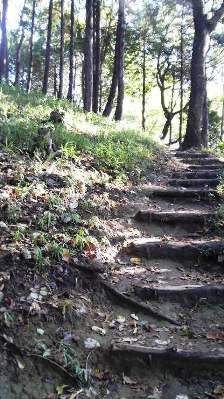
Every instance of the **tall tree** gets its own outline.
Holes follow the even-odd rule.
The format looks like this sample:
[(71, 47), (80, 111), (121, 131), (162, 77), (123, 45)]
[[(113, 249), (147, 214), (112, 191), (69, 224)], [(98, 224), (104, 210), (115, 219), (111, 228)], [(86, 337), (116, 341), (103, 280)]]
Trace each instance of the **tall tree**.
[(36, 0), (33, 0), (32, 7), (32, 15), (31, 30), (29, 44), (29, 56), (28, 65), (27, 84), (27, 92), (30, 92), (31, 86), (32, 75), (33, 63), (33, 42), (34, 30), (35, 22), (36, 4)]
[(52, 24), (53, 4), (53, 0), (49, 0), (48, 18), (47, 37), (46, 49), (45, 56), (45, 61), (44, 74), (42, 91), (45, 95), (47, 93), (48, 89), (49, 74), (50, 66), (51, 47), (52, 29)]
[(117, 70), (118, 91), (117, 98), (117, 103), (115, 111), (115, 120), (121, 120), (122, 118), (123, 109), (124, 93), (124, 57), (125, 35), (125, 8), (124, 6), (125, 0), (119, 0), (119, 29), (118, 33), (119, 43), (118, 49)]
[(99, 100), (100, 78), (100, 68), (101, 68), (100, 64), (101, 60), (100, 29), (100, 21), (101, 5), (101, 1), (99, 0), (93, 0), (93, 89), (92, 110), (93, 112), (97, 113), (99, 108)]
[(19, 84), (20, 75), (21, 59), (21, 51), (25, 35), (25, 28), (23, 18), (24, 20), (24, 16), (26, 5), (27, 0), (24, 0), (24, 3), (20, 17), (19, 26), (19, 31), (21, 32), (19, 41), (16, 47), (15, 60), (15, 79), (14, 84), (15, 86)]
[(84, 77), (84, 111), (90, 112), (92, 107), (92, 92), (93, 86), (92, 88), (93, 82), (93, 19), (92, 21), (93, 13), (93, 0), (86, 0), (86, 25), (85, 32), (84, 55), (84, 71), (83, 69)]
[(146, 36), (144, 32), (143, 35), (143, 40), (142, 59), (142, 129), (145, 130), (146, 126), (146, 117), (145, 113), (146, 97)]
[(119, 91), (116, 111), (115, 112), (115, 118), (119, 117), (120, 112), (122, 112), (123, 98), (123, 93), (124, 89), (123, 84), (123, 66), (124, 58), (123, 60), (124, 54), (124, 27), (125, 29), (124, 22), (125, 24), (124, 15), (124, 0), (119, 0), (118, 20), (117, 24), (116, 33), (115, 54), (114, 59), (113, 72), (111, 84), (109, 93), (107, 101), (105, 108), (103, 112), (103, 116), (109, 116), (112, 110), (113, 104), (116, 94), (118, 83), (119, 78)]
[(205, 13), (203, 0), (191, 0), (193, 10), (194, 26), (195, 31), (194, 36), (193, 49), (191, 65), (191, 90), (189, 106), (187, 128), (186, 133), (182, 147), (184, 149), (188, 149), (193, 147), (200, 148), (202, 147), (202, 119), (206, 90), (206, 82), (205, 61), (206, 57), (208, 40), (211, 34), (214, 30), (224, 14), (224, 0), (221, 5), (213, 14), (209, 19)]
[(70, 35), (69, 54), (69, 81), (68, 92), (67, 96), (68, 100), (72, 101), (73, 99), (73, 95), (74, 75), (74, 25), (75, 21), (74, 16), (74, 0), (71, 0), (70, 22)]
[(60, 60), (59, 79), (59, 89), (58, 96), (61, 100), (63, 96), (63, 91), (64, 65), (64, 37), (65, 29), (64, 10), (64, 0), (61, 0), (61, 5), (60, 30)]
[(8, 0), (2, 0), (2, 11), (1, 30), (1, 35), (0, 54), (0, 83), (4, 77), (7, 82), (8, 80), (8, 58), (7, 39), (7, 18), (8, 4)]

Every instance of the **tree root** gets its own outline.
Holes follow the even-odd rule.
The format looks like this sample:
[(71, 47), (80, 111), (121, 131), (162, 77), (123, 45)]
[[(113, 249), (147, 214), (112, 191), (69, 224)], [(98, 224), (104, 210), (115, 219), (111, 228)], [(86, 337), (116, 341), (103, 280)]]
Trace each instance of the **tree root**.
[(149, 315), (159, 320), (163, 320), (175, 325), (179, 325), (181, 324), (177, 321), (156, 311), (148, 305), (144, 304), (133, 299), (124, 294), (121, 293), (113, 287), (108, 283), (100, 279), (100, 284), (103, 286), (104, 290), (111, 294), (113, 296), (120, 300), (121, 304), (125, 304), (137, 309), (145, 314)]
[(152, 359), (158, 359), (172, 361), (176, 362), (178, 361), (185, 362), (204, 363), (224, 365), (224, 352), (214, 351), (207, 352), (197, 351), (187, 351), (171, 347), (166, 349), (155, 347), (147, 347), (136, 345), (124, 344), (116, 343), (112, 345), (111, 351), (115, 353), (120, 353), (133, 354), (137, 356), (146, 356)]

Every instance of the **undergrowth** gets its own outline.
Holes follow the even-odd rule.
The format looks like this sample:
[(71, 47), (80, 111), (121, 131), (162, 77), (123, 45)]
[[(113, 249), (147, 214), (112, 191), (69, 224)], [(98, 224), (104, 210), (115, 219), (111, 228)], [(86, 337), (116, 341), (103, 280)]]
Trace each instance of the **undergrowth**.
[[(27, 94), (18, 88), (2, 86), (0, 90), (0, 122), (1, 140), (2, 144), (12, 150), (31, 154), (39, 128), (45, 126), (49, 127), (54, 144), (57, 149), (61, 149), (64, 157), (71, 158), (85, 157), (85, 154), (92, 156), (95, 162), (100, 168), (106, 172), (111, 171), (117, 176), (123, 177), (123, 174), (128, 174), (134, 171), (136, 175), (141, 175), (151, 166), (157, 147), (148, 133), (129, 126), (124, 122), (117, 123), (106, 118), (93, 114), (85, 114), (66, 100), (59, 100), (53, 97), (47, 97), (38, 92), (34, 92)], [(57, 109), (64, 112), (64, 122), (56, 126), (48, 123), (49, 116), (51, 111)], [(44, 153), (46, 143), (42, 142), (38, 150)]]

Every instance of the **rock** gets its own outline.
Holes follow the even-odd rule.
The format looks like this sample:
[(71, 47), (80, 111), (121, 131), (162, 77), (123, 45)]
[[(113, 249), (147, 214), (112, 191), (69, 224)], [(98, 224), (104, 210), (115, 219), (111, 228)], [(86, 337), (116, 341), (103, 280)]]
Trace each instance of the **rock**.
[(92, 326), (92, 331), (93, 331), (103, 336), (107, 335), (106, 334), (106, 330), (97, 326)]
[(100, 343), (96, 340), (92, 338), (87, 338), (84, 343), (85, 348), (88, 349), (95, 349), (100, 347)]

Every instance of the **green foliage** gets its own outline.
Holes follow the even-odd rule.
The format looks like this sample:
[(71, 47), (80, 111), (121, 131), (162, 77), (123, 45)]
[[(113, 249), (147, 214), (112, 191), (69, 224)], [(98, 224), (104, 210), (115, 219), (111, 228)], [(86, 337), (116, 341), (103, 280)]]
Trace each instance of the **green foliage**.
[[(142, 170), (146, 171), (148, 167), (152, 164), (156, 146), (148, 133), (144, 133), (140, 130), (124, 126), (122, 123), (116, 123), (105, 118), (92, 114), (87, 115), (71, 106), (69, 102), (65, 100), (61, 101), (51, 97), (47, 97), (37, 92), (33, 92), (29, 95), (17, 88), (2, 86), (0, 93), (0, 119), (1, 139), (2, 143), (15, 150), (25, 152), (32, 154), (36, 142), (37, 134), (39, 127), (44, 126), (43, 121), (48, 119), (51, 111), (55, 109), (63, 110), (65, 114), (65, 122), (53, 128), (51, 133), (53, 141), (56, 147), (62, 151), (62, 156), (65, 160), (69, 158), (84, 157), (88, 154), (93, 157), (98, 167), (107, 172), (112, 172), (115, 176)], [(44, 140), (38, 144), (38, 151), (45, 152), (47, 143)]]

